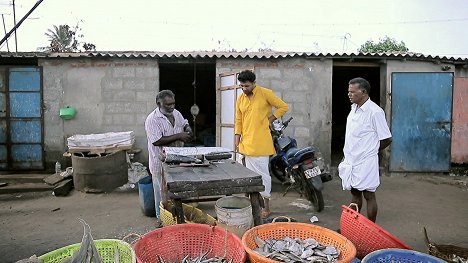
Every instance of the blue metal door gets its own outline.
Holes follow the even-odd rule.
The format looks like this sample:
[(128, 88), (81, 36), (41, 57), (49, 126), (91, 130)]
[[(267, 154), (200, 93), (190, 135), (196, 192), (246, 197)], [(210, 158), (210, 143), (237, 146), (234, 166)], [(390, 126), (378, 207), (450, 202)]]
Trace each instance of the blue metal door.
[(423, 172), (437, 172), (446, 171), (450, 168), (451, 126), (453, 73), (392, 73), (392, 111), (391, 128), (393, 139), (390, 157), (390, 171)]
[(0, 88), (0, 170), (24, 170), (43, 169), (43, 134), (42, 101), (42, 78), (41, 69), (37, 67), (18, 67), (0, 71), (0, 75), (3, 72), (7, 77), (6, 86), (4, 81)]

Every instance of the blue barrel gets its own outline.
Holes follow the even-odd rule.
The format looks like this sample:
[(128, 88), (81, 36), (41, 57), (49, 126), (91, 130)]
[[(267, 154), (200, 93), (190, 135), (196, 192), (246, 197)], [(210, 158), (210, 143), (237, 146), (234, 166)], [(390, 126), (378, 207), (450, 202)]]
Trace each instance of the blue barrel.
[(152, 180), (151, 176), (145, 176), (138, 181), (139, 196), (141, 208), (145, 216), (151, 217), (155, 217), (156, 216), (154, 194)]

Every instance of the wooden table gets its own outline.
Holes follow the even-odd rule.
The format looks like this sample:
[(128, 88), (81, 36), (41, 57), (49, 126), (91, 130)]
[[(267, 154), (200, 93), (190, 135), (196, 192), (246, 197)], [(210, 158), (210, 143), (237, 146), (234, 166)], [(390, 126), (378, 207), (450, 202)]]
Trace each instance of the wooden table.
[(252, 213), (255, 225), (262, 224), (260, 209), (264, 206), (263, 201), (259, 193), (264, 191), (261, 175), (253, 172), (237, 162), (230, 160), (223, 160), (223, 163), (212, 163), (206, 166), (187, 166), (163, 164), (166, 184), (166, 196), (174, 202), (177, 220), (178, 223), (185, 223), (182, 202), (193, 202), (214, 201), (213, 196), (238, 194), (245, 193), (249, 194), (252, 208)]

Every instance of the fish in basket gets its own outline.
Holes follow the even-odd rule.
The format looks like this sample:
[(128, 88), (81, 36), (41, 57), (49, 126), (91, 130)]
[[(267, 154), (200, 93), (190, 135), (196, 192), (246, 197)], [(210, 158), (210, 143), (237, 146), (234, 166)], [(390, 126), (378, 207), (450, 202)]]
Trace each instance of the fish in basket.
[(464, 263), (468, 263), (468, 248), (461, 247), (453, 245), (436, 244), (430, 241), (428, 237), (427, 231), (425, 227), (423, 227), (425, 242), (428, 248), (428, 253), (431, 255), (450, 262)]

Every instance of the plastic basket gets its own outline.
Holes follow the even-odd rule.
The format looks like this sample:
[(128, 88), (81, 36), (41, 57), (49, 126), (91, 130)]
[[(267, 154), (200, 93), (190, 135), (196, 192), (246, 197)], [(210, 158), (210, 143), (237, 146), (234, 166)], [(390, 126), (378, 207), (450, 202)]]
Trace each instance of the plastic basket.
[(361, 263), (387, 263), (385, 262), (392, 263), (405, 262), (418, 263), (443, 263), (447, 262), (436, 257), (426, 254), (412, 250), (401, 249), (393, 248), (390, 249), (385, 249), (377, 250), (367, 255), (362, 259)]
[(315, 225), (303, 223), (289, 222), (279, 222), (256, 226), (248, 230), (242, 237), (242, 243), (252, 263), (274, 263), (278, 261), (269, 259), (257, 253), (253, 249), (257, 248), (255, 237), (257, 236), (264, 240), (267, 239), (281, 239), (287, 236), (293, 238), (298, 238), (302, 239), (313, 238), (317, 240), (321, 244), (334, 246), (341, 252), (337, 262), (344, 263), (351, 262), (355, 257), (356, 253), (356, 249), (352, 243), (343, 236), (334, 231)]
[(144, 235), (136, 242), (134, 246), (137, 262), (144, 263), (150, 263), (159, 262), (159, 256), (166, 262), (180, 262), (187, 255), (192, 258), (199, 256), (203, 253), (209, 252), (206, 258), (219, 257), (225, 257), (228, 261), (232, 259), (232, 263), (240, 263), (245, 261), (246, 255), (240, 239), (233, 234), (219, 227), (200, 224), (178, 224), (154, 230)]
[[(184, 213), (185, 221), (188, 223), (194, 223), (203, 224), (216, 225), (216, 219), (210, 215), (206, 214), (201, 210), (193, 206), (183, 203), (182, 204)], [(160, 218), (163, 226), (168, 226), (177, 224), (176, 216), (172, 214), (169, 210), (165, 209), (161, 201), (160, 206)], [(172, 210), (173, 206), (172, 201), (167, 203), (168, 209)]]
[[(115, 249), (118, 249), (120, 263), (136, 263), (136, 256), (134, 251), (130, 244), (120, 240), (114, 239), (100, 239), (98, 240), (94, 240), (96, 247), (101, 258), (104, 263), (115, 263)], [(38, 257), (45, 263), (61, 263), (64, 259), (72, 257), (74, 253), (80, 249), (82, 243), (78, 243), (57, 249), (40, 256)]]
[(374, 251), (389, 248), (394, 248), (411, 249), (410, 247), (387, 231), (368, 219), (363, 215), (352, 209), (344, 205), (342, 207), (342, 212), (340, 222), (340, 226), (341, 234), (350, 240), (355, 245), (357, 252), (357, 257), (361, 258)]

